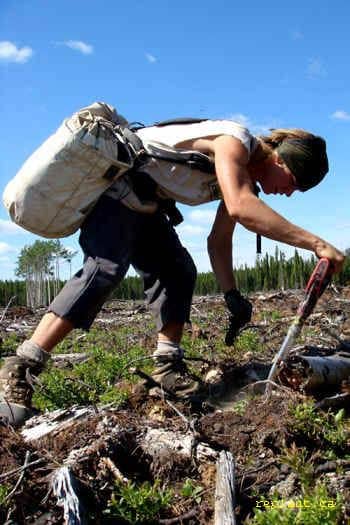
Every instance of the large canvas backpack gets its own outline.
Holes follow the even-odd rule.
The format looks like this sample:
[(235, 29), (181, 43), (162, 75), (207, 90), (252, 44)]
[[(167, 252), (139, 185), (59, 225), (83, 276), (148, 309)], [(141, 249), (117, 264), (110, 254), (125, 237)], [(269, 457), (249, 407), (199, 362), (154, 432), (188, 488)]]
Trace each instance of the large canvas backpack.
[[(78, 229), (99, 198), (115, 181), (138, 163), (146, 162), (148, 157), (155, 157), (174, 162), (196, 164), (204, 171), (213, 168), (212, 161), (205, 155), (191, 151), (178, 152), (170, 148), (163, 149), (161, 145), (149, 143), (145, 145), (129, 127), (127, 121), (109, 104), (98, 102), (78, 111), (64, 121), (55, 133), (48, 138), (26, 161), (14, 178), (6, 186), (3, 197), (3, 202), (14, 222), (29, 231), (44, 237), (53, 238), (68, 236)], [(182, 121), (176, 120), (156, 124), (160, 126)], [(200, 119), (183, 119), (182, 122), (194, 122)]]
[(10, 181), (4, 191), (3, 202), (14, 222), (32, 232), (45, 237), (63, 237), (76, 231), (99, 197), (114, 181), (133, 166), (137, 153), (125, 138), (122, 129), (128, 122), (118, 114), (112, 106), (98, 102), (84, 108), (65, 120), (55, 133), (48, 138), (26, 161), (14, 178)]

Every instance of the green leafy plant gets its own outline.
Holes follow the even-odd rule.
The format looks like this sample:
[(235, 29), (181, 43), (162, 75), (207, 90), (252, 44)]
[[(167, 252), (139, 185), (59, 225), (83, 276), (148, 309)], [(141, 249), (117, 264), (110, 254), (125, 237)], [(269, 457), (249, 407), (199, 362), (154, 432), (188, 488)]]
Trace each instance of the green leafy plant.
[(336, 498), (330, 497), (326, 484), (320, 483), (310, 491), (304, 495), (290, 500), (284, 500), (273, 497), (271, 500), (262, 498), (256, 502), (256, 506), (253, 519), (248, 521), (249, 525), (314, 525), (318, 524), (327, 525), (336, 525), (340, 520), (342, 509), (342, 499), (338, 494)]
[(263, 348), (259, 336), (256, 331), (249, 329), (242, 332), (237, 338), (235, 342), (235, 350), (243, 353), (245, 352), (260, 353)]
[(121, 519), (130, 524), (156, 524), (161, 511), (169, 507), (173, 497), (173, 492), (160, 486), (160, 482), (156, 481), (153, 485), (148, 482), (145, 482), (138, 486), (133, 482), (130, 481), (125, 484), (116, 481), (115, 488), (108, 504), (105, 514), (115, 519)]
[(76, 404), (82, 404), (113, 403), (118, 405), (125, 401), (128, 396), (127, 389), (121, 390), (114, 387), (116, 380), (126, 379), (131, 382), (135, 378), (129, 374), (128, 363), (133, 360), (145, 356), (144, 349), (136, 345), (129, 348), (127, 353), (113, 349), (117, 346), (105, 346), (96, 346), (89, 349), (91, 357), (88, 361), (76, 365), (70, 370), (51, 367), (40, 375), (41, 388), (36, 391), (33, 400), (36, 407), (42, 410), (49, 409), (63, 408)]
[(6, 499), (9, 494), (11, 490), (11, 489), (10, 485), (6, 484), (0, 484), (0, 510), (4, 510), (3, 511), (7, 510), (8, 504), (7, 500)]
[(313, 467), (309, 460), (309, 451), (305, 448), (297, 448), (294, 442), (290, 448), (286, 448), (280, 456), (281, 462), (289, 465), (292, 469), (297, 475), (304, 489), (310, 487), (313, 480)]
[(290, 408), (290, 413), (292, 420), (289, 424), (291, 431), (301, 433), (306, 437), (318, 441), (323, 441), (327, 446), (339, 448), (345, 447), (350, 434), (345, 419), (345, 411), (341, 410), (335, 415), (330, 412), (325, 414), (317, 410), (311, 402), (306, 402)]
[(14, 353), (16, 349), (20, 343), (20, 339), (18, 338), (17, 334), (13, 333), (11, 333), (3, 339), (0, 345), (0, 357), (3, 356)]
[(281, 313), (277, 310), (273, 310), (270, 314), (271, 315), (271, 319), (272, 321), (276, 321), (282, 318), (282, 317)]
[(241, 416), (242, 416), (245, 414), (247, 406), (248, 406), (249, 402), (249, 400), (247, 399), (243, 399), (235, 402), (232, 406), (232, 411)]
[(262, 310), (258, 317), (263, 321), (267, 322), (272, 321), (272, 322), (280, 320), (282, 317), (281, 313), (277, 310), (273, 310), (269, 311), (267, 310)]
[(187, 478), (184, 483), (181, 489), (180, 494), (181, 496), (185, 498), (189, 498), (195, 501), (196, 504), (200, 504), (202, 499), (203, 487), (194, 483), (190, 478)]

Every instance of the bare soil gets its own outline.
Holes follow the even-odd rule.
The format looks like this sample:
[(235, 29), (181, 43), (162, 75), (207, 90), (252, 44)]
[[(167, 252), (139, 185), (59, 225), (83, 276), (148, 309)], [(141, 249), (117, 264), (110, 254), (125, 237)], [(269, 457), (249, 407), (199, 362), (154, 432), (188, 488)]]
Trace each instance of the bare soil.
[[(139, 443), (147, 428), (164, 429), (180, 432), (192, 432), (197, 441), (205, 443), (216, 451), (227, 450), (233, 454), (236, 467), (236, 523), (249, 523), (259, 496), (270, 497), (274, 487), (291, 478), (292, 468), (283, 459), (286, 449), (305, 447), (316, 478), (320, 477), (319, 471), (331, 477), (334, 495), (340, 490), (345, 500), (342, 523), (350, 523), (350, 443), (337, 450), (332, 471), (326, 446), (315, 437), (309, 439), (293, 426), (290, 406), (321, 399), (319, 393), (296, 392), (289, 388), (276, 388), (268, 399), (247, 389), (247, 385), (266, 378), (274, 355), (278, 351), (302, 297), (299, 291), (258, 293), (252, 296), (254, 311), (251, 330), (258, 335), (259, 348), (217, 348), (216, 342), (223, 339), (227, 318), (221, 297), (196, 297), (193, 304), (192, 325), (187, 327), (187, 333), (194, 341), (203, 340), (208, 351), (204, 357), (213, 363), (192, 362), (193, 369), (203, 380), (209, 369), (220, 369), (224, 381), (213, 387), (212, 397), (200, 405), (191, 406), (179, 402), (175, 403), (180, 415), (165, 400), (150, 397), (146, 388), (140, 383), (121, 410), (104, 410), (74, 423), (67, 429), (29, 444), (24, 441), (22, 435), (4, 423), (0, 423), (0, 483), (15, 491), (0, 508), (0, 523), (15, 524), (64, 524), (62, 511), (49, 489), (51, 476), (64, 462), (72, 450), (86, 448), (86, 454), (71, 468), (78, 483), (77, 491), (84, 506), (88, 523), (125, 523), (113, 520), (102, 514), (111, 495), (115, 476), (100, 458), (109, 458), (125, 477), (137, 482), (158, 480), (178, 493), (185, 479), (189, 478), (203, 489), (198, 501), (180, 496), (174, 499), (174, 504), (162, 514), (159, 523), (213, 524), (216, 461), (199, 462), (192, 458), (186, 459), (175, 454), (156, 460), (140, 449)], [(331, 289), (325, 293), (307, 322), (297, 346), (303, 354), (331, 355), (339, 349), (350, 352), (350, 286), (339, 290)], [(138, 301), (112, 302), (105, 307), (96, 321), (98, 327), (109, 332), (127, 326), (132, 328), (138, 341), (152, 352), (155, 341), (155, 332), (143, 330), (150, 319), (149, 313)], [(0, 337), (3, 342), (13, 333), (23, 339), (29, 334), (44, 311), (33, 312), (17, 307), (8, 310), (0, 328)], [(286, 498), (298, 494), (301, 480), (297, 477)], [(340, 394), (342, 386), (332, 388), (326, 395)], [(21, 478), (21, 468), (27, 456), (29, 464)], [(112, 429), (118, 429), (118, 439), (111, 439)], [(349, 416), (350, 405), (345, 408)]]

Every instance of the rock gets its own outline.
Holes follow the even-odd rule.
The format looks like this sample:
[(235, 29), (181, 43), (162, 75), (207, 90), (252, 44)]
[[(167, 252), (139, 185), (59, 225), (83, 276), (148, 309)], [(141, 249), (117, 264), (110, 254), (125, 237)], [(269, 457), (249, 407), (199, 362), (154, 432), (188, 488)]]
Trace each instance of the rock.
[(208, 371), (205, 377), (205, 382), (210, 384), (213, 385), (220, 383), (222, 383), (221, 382), (223, 378), (223, 374), (222, 370), (218, 369), (212, 369)]
[(277, 493), (281, 498), (288, 498), (294, 494), (297, 478), (296, 474), (292, 472), (292, 473), (288, 475), (286, 479), (278, 483), (270, 488), (269, 493), (272, 497), (272, 495)]

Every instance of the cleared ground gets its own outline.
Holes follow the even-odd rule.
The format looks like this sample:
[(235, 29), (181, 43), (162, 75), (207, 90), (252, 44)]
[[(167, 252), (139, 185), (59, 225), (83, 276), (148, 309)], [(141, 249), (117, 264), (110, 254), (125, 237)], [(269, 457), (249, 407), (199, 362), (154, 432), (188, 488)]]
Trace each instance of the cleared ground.
[[(148, 387), (135, 372), (134, 367), (150, 374), (152, 363), (147, 357), (154, 349), (156, 336), (151, 317), (141, 302), (126, 301), (109, 303), (103, 310), (89, 333), (75, 332), (57, 348), (56, 354), (75, 354), (83, 362), (58, 357), (47, 373), (43, 375), (35, 396), (36, 406), (42, 410), (67, 409), (73, 405), (92, 406), (91, 412), (42, 438), (25, 442), (21, 433), (0, 424), (0, 522), (35, 524), (63, 523), (63, 512), (49, 487), (52, 478), (62, 466), (68, 464), (75, 481), (75, 490), (87, 523), (167, 523), (214, 524), (216, 472), (216, 455), (223, 449), (231, 452), (235, 462), (236, 523), (272, 524), (315, 523), (350, 523), (350, 445), (349, 404), (347, 399), (331, 409), (316, 410), (315, 403), (349, 390), (349, 382), (307, 393), (280, 386), (275, 388), (269, 398), (248, 386), (267, 377), (272, 358), (279, 348), (301, 300), (302, 291), (262, 292), (253, 296), (254, 314), (251, 325), (241, 333), (233, 347), (224, 347), (224, 338), (227, 316), (221, 297), (196, 297), (193, 304), (192, 325), (187, 327), (184, 342), (191, 371), (204, 381), (210, 381), (209, 395), (204, 402), (193, 406), (148, 395)], [(350, 287), (325, 292), (296, 344), (296, 352), (305, 355), (331, 355), (337, 351), (350, 352)], [(17, 344), (31, 332), (43, 312), (32, 313), (25, 308), (9, 308), (0, 325), (2, 358), (13, 353)], [(167, 445), (155, 451), (153, 444), (168, 437), (170, 443), (190, 441), (190, 454), (187, 458), (181, 445), (174, 449)], [(198, 443), (206, 445), (212, 450), (206, 459), (201, 456)], [(18, 470), (26, 461), (29, 465), (24, 471)], [(61, 417), (62, 421), (68, 416), (66, 411)], [(118, 480), (118, 471), (124, 480)]]

